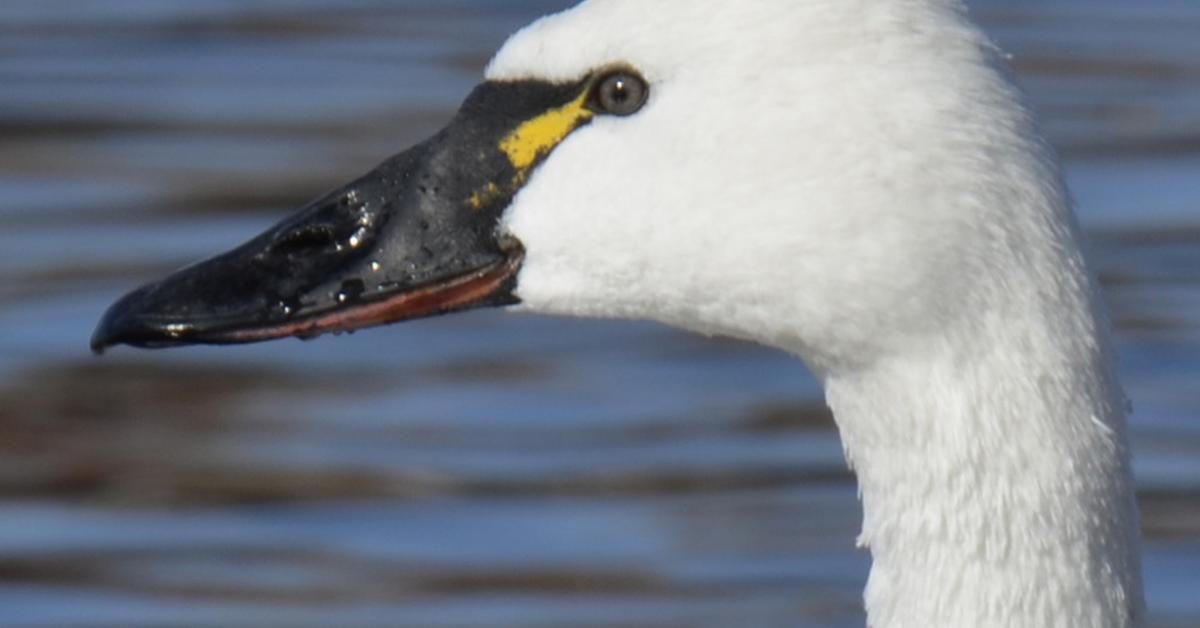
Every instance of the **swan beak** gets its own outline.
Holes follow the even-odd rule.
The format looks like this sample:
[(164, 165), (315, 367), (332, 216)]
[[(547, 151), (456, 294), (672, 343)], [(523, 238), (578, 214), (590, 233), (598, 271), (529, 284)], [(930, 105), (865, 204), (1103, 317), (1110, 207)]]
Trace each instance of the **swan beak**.
[(129, 293), (107, 309), (92, 338), (90, 347), (98, 353), (118, 343), (144, 347), (247, 343), (292, 336), (306, 338), (483, 306), (503, 306), (519, 302), (513, 294), (524, 251), (519, 242), (498, 232), (500, 216), (535, 168), (569, 133), (590, 121), (592, 114), (586, 103), (586, 85), (523, 81), (484, 83), (474, 90), (449, 126), (429, 140), (390, 159), (365, 176), (314, 201), (289, 218), (236, 249), (184, 269)]

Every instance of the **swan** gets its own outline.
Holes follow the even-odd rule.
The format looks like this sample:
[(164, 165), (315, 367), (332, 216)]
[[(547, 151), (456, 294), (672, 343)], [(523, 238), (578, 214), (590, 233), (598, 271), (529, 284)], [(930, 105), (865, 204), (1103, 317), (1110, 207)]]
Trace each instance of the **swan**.
[(1144, 621), (1138, 533), (1123, 394), (1116, 378), (1106, 321), (1081, 248), (1081, 236), (1055, 160), (1004, 67), (1004, 56), (973, 23), (960, 0), (591, 0), (537, 21), (511, 37), (486, 68), (486, 76), (443, 131), (313, 204), (243, 246), (132, 292), (110, 307), (95, 332), (92, 348), (246, 342), (347, 330), (483, 306), (580, 316), (652, 319), (697, 332), (736, 337), (784, 349), (802, 358), (821, 381), (859, 486), (864, 518), (858, 542), (873, 558), (863, 600), (873, 628), (1129, 628)]

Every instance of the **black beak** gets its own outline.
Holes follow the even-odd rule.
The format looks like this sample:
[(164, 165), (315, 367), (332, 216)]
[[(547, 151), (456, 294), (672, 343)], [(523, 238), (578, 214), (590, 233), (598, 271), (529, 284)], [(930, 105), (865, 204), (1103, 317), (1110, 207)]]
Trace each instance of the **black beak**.
[[(386, 161), (371, 173), (311, 203), (301, 211), (242, 246), (133, 291), (109, 308), (92, 337), (91, 346), (96, 353), (120, 343), (144, 347), (245, 343), (290, 336), (309, 337), (476, 307), (516, 304), (513, 292), (524, 251), (519, 242), (498, 232), (499, 218), (536, 166), (566, 134), (590, 121), (591, 113), (581, 105), (588, 85), (526, 81), (482, 84), (468, 98), (452, 123), (435, 137)], [(561, 136), (551, 143), (543, 132), (522, 139), (521, 131), (549, 114), (555, 114)]]

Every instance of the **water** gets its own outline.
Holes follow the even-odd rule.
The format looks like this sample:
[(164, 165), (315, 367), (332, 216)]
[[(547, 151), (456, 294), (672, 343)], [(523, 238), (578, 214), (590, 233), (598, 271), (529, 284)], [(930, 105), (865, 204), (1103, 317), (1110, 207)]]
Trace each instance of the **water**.
[[(689, 336), (655, 325), (528, 317), (482, 312), (310, 342), (158, 353), (116, 351), (99, 361), (86, 353), (87, 338), (102, 309), (121, 292), (164, 271), (239, 242), (309, 198), (358, 174), (438, 127), (476, 79), (490, 52), (517, 26), (566, 2), (269, 0), (263, 2), (6, 0), (0, 7), (0, 466), (0, 623), (6, 626), (699, 626), (861, 626), (860, 592), (869, 562), (851, 545), (860, 517), (853, 484), (814, 381), (794, 359), (762, 348)], [(978, 1), (974, 9), (1006, 48), (1064, 159), (1116, 318), (1124, 379), (1135, 406), (1133, 429), (1146, 536), (1148, 592), (1156, 627), (1200, 626), (1200, 265), (1200, 38), (1200, 6), (1188, 1)]]

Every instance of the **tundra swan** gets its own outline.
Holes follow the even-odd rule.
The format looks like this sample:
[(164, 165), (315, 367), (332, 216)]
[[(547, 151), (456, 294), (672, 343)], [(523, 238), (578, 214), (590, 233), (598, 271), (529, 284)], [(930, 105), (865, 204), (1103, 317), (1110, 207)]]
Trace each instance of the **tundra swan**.
[(522, 29), (503, 46), (447, 128), (244, 245), (129, 294), (108, 310), (92, 341), (96, 351), (117, 343), (145, 346), (244, 342), (349, 329), (487, 305), (581, 316), (653, 319), (705, 334), (723, 334), (779, 347), (802, 357), (821, 380), (860, 487), (865, 520), (858, 541), (874, 558), (864, 597), (870, 626), (877, 628), (1129, 628), (1143, 616), (1138, 530), (1121, 389), (1115, 378), (1106, 324), (1059, 171), (993, 44), (971, 22), (960, 0), (591, 0)]

